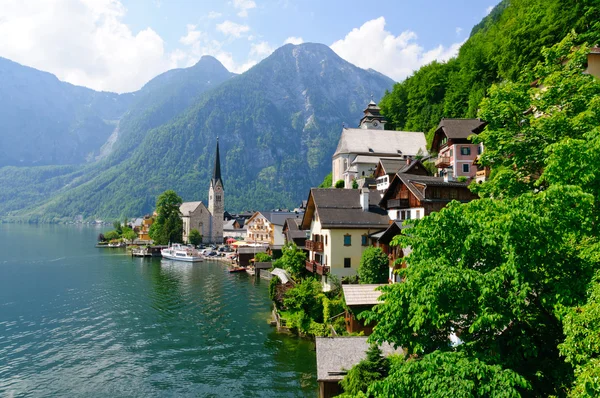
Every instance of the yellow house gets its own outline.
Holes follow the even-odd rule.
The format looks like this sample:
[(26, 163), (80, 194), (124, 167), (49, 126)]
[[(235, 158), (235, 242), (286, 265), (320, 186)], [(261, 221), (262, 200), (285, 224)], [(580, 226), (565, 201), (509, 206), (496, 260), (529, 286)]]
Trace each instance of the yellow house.
[(149, 216), (145, 216), (139, 229), (138, 234), (138, 239), (144, 241), (150, 241), (151, 239), (149, 235), (149, 230), (154, 220), (153, 218)]
[(307, 270), (322, 276), (324, 291), (331, 287), (328, 278), (329, 274), (340, 278), (356, 275), (363, 251), (370, 245), (369, 235), (387, 228), (390, 220), (386, 212), (377, 206), (369, 203), (378, 203), (381, 197), (376, 191), (349, 189), (319, 189), (313, 188), (310, 192), (305, 213), (302, 222), (302, 229), (311, 231), (305, 246), (309, 253), (306, 265)]
[(246, 240), (253, 243), (260, 243), (278, 247), (283, 245), (285, 242), (285, 237), (283, 233), (283, 228), (286, 219), (299, 217), (302, 214), (297, 212), (277, 211), (272, 212), (255, 212), (250, 219), (246, 220), (247, 230), (247, 235)]

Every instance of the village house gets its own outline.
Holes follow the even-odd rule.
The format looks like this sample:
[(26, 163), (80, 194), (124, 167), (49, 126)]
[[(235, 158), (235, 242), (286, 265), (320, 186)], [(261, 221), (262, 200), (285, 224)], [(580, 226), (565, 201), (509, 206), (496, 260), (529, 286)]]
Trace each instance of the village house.
[[(370, 345), (365, 336), (357, 336), (355, 337), (316, 337), (317, 380), (319, 384), (319, 398), (329, 398), (344, 393), (339, 383), (351, 368), (365, 358)], [(385, 357), (394, 354), (404, 354), (401, 348), (395, 349), (388, 343), (384, 343), (379, 347)]]
[(304, 249), (306, 240), (307, 239), (305, 231), (301, 230), (302, 218), (286, 218), (283, 228), (283, 232), (285, 239), (285, 243), (291, 242), (295, 244), (299, 249)]
[(224, 239), (233, 238), (242, 240), (246, 238), (246, 229), (240, 224), (244, 222), (243, 218), (239, 220), (232, 217), (231, 219), (224, 221), (223, 228), (223, 233)]
[(475, 177), (478, 170), (474, 162), (478, 155), (483, 152), (483, 145), (472, 143), (469, 137), (480, 133), (487, 124), (479, 119), (449, 119), (443, 118), (440, 122), (435, 132), (430, 149), (432, 153), (437, 153), (438, 157), (435, 163), (440, 175), (448, 175), (454, 178), (463, 176), (470, 179)]
[(388, 257), (388, 283), (397, 283), (401, 281), (400, 277), (396, 271), (401, 268), (405, 268), (406, 264), (401, 261), (397, 265), (396, 261), (411, 253), (411, 247), (392, 246), (391, 243), (394, 238), (402, 233), (406, 229), (410, 227), (409, 225), (404, 225), (402, 221), (394, 221), (386, 230), (370, 235), (372, 246), (380, 248)]
[(592, 47), (588, 55), (588, 63), (587, 68), (585, 72), (595, 77), (600, 79), (600, 47)]
[(370, 335), (373, 331), (374, 324), (366, 324), (364, 320), (357, 319), (357, 315), (364, 311), (372, 309), (374, 305), (378, 304), (381, 292), (378, 288), (386, 285), (376, 284), (348, 284), (342, 286), (344, 296), (344, 300), (346, 304), (345, 317), (346, 330), (349, 334), (356, 333), (362, 333), (366, 336)]
[(224, 185), (221, 177), (220, 164), (219, 144), (217, 139), (215, 159), (213, 174), (209, 187), (209, 195), (208, 208), (202, 201), (190, 202), (185, 202), (180, 205), (180, 211), (183, 224), (183, 242), (189, 242), (189, 234), (193, 229), (197, 229), (203, 237), (203, 243), (215, 243), (219, 244), (223, 243), (224, 203)]
[(366, 108), (358, 128), (343, 128), (337, 148), (332, 158), (332, 182), (333, 186), (339, 180), (344, 180), (346, 188), (352, 188), (352, 182), (357, 179), (371, 177), (380, 158), (403, 158), (427, 154), (425, 135), (421, 132), (408, 132), (384, 130), (385, 119), (380, 113), (380, 109), (375, 102), (371, 101)]
[(306, 264), (307, 270), (322, 276), (323, 287), (326, 291), (332, 288), (327, 276), (334, 275), (339, 279), (356, 275), (363, 251), (370, 245), (369, 234), (387, 228), (390, 221), (385, 211), (377, 206), (380, 196), (376, 191), (363, 190), (327, 189), (312, 188), (310, 192), (306, 211), (302, 220), (301, 229), (307, 231), (309, 237), (306, 241), (305, 246), (308, 251), (308, 258)]
[(256, 212), (246, 221), (247, 231), (247, 241), (253, 243), (260, 243), (280, 249), (286, 241), (283, 232), (283, 227), (287, 218), (302, 218), (302, 213), (282, 211), (274, 211), (272, 212)]
[(420, 160), (414, 160), (409, 157), (405, 159), (391, 158), (382, 158), (378, 163), (375, 170), (374, 176), (376, 179), (376, 189), (383, 195), (388, 188), (391, 181), (397, 173), (403, 173), (421, 175), (432, 175)]

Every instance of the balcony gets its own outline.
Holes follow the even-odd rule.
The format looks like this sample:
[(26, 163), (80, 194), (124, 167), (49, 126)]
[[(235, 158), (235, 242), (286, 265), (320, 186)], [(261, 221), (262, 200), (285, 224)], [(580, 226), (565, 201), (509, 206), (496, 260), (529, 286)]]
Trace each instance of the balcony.
[(409, 208), (409, 204), (409, 200), (407, 199), (391, 199), (387, 201), (387, 205), (386, 209)]
[(308, 271), (312, 273), (316, 273), (321, 276), (328, 275), (330, 271), (330, 267), (325, 265), (323, 265), (315, 261), (313, 261), (307, 260), (306, 262), (306, 266), (305, 266)]
[(451, 162), (450, 157), (444, 156), (440, 157), (438, 157), (435, 162), (435, 166), (438, 168), (446, 168), (450, 166), (451, 164)]
[(312, 251), (319, 252), (323, 252), (324, 250), (323, 242), (318, 242), (310, 240), (306, 240), (305, 247), (307, 250)]

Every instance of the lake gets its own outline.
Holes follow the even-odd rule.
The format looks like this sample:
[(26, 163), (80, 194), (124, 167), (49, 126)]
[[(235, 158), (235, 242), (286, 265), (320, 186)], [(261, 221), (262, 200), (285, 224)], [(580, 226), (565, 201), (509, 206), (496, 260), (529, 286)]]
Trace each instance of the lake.
[(314, 343), (276, 332), (268, 323), (271, 308), (267, 281), (254, 282), (247, 274), (228, 274), (224, 265), (214, 262), (191, 264), (155, 259), (132, 258), (122, 249), (99, 249), (94, 247), (97, 235), (108, 229), (84, 226), (0, 224), (0, 390), (0, 397), (59, 396), (139, 397), (164, 396), (292, 397), (315, 396), (317, 391)]

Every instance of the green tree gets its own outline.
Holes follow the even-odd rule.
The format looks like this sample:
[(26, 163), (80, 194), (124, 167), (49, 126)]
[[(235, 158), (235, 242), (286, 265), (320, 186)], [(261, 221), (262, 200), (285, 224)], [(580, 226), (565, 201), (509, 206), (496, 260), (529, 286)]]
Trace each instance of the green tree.
[(362, 393), (366, 393), (369, 386), (375, 382), (383, 379), (388, 376), (390, 365), (389, 360), (383, 356), (380, 348), (375, 344), (371, 344), (366, 353), (367, 357), (349, 370), (347, 374), (340, 383), (344, 390), (345, 394), (352, 396), (356, 396)]
[(158, 196), (156, 204), (156, 208), (157, 216), (155, 221), (152, 225), (149, 232), (151, 237), (156, 244), (181, 243), (183, 232), (183, 224), (179, 210), (182, 200), (173, 190), (167, 190)]
[(342, 181), (341, 179), (337, 181), (336, 180), (335, 187), (336, 188), (343, 188), (345, 187), (345, 183), (343, 179)]
[(255, 258), (254, 256), (256, 262), (271, 262), (272, 258), (267, 253), (259, 252), (260, 253), (256, 253)]
[(122, 233), (122, 223), (121, 225), (120, 221), (114, 221), (113, 223), (113, 227), (117, 234), (121, 235)]
[(137, 233), (130, 228), (128, 227), (123, 227), (122, 230), (121, 237), (126, 240), (130, 241), (132, 244), (137, 237)]
[(313, 320), (322, 323), (323, 319), (322, 288), (320, 282), (312, 278), (302, 280), (285, 293), (283, 303), (286, 308), (292, 311), (303, 312), (306, 316), (308, 321)]
[(116, 240), (120, 238), (120, 234), (116, 231), (109, 231), (104, 234), (104, 237), (106, 241)]
[(274, 261), (273, 266), (275, 267), (282, 268), (290, 273), (293, 277), (297, 278), (304, 274), (306, 265), (306, 254), (303, 250), (299, 249), (295, 243), (291, 242), (287, 242), (282, 248), (282, 256)]
[(319, 188), (331, 188), (332, 186), (332, 173), (328, 173), (330, 174), (326, 175), (323, 181), (319, 186)]
[(356, 180), (355, 178), (353, 181), (352, 179), (352, 189), (358, 189), (359, 186), (357, 181)]
[(197, 229), (192, 229), (190, 232), (188, 239), (189, 239), (189, 243), (190, 243), (195, 246), (200, 245), (198, 244), (202, 243), (203, 237)]
[(389, 264), (388, 258), (380, 248), (376, 247), (369, 247), (363, 252), (358, 270), (359, 280), (361, 284), (380, 284), (387, 283), (388, 280)]

